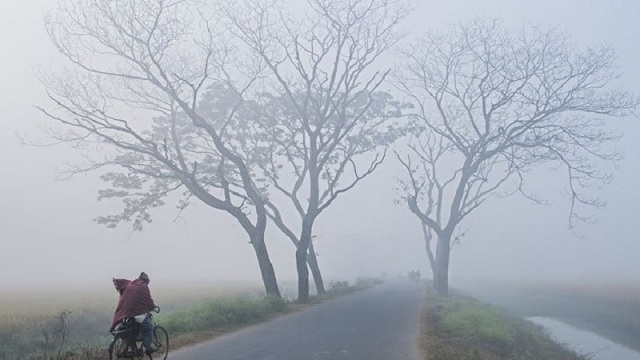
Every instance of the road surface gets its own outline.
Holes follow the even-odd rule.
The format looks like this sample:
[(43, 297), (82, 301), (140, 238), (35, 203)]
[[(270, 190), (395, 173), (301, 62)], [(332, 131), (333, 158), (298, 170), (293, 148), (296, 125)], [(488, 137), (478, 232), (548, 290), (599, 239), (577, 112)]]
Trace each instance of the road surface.
[(404, 279), (390, 281), (370, 289), (337, 298), (308, 308), (300, 312), (286, 315), (269, 322), (257, 325), (190, 347), (169, 354), (169, 360), (370, 360), (418, 360), (418, 348), (419, 310), (423, 299), (422, 286)]

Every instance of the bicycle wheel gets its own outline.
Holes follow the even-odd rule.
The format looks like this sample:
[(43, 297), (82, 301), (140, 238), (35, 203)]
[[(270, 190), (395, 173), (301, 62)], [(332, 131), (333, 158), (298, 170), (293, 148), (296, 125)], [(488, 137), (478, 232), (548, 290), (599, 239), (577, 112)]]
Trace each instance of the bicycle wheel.
[(169, 337), (167, 331), (163, 327), (159, 326), (155, 326), (153, 330), (153, 337), (152, 339), (153, 345), (158, 351), (153, 354), (154, 359), (159, 359), (166, 360), (168, 355), (169, 349)]
[(121, 337), (117, 335), (112, 341), (108, 349), (109, 360), (114, 360), (124, 358), (127, 353), (128, 349), (126, 341)]

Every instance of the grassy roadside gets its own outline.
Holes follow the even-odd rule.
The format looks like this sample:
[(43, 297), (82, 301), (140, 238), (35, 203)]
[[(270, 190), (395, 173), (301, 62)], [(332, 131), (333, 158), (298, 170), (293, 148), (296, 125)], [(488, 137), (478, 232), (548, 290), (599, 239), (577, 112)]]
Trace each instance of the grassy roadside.
[(640, 334), (640, 289), (636, 280), (628, 280), (623, 283), (598, 282), (594, 281), (586, 283), (567, 282), (547, 283), (534, 283), (487, 282), (474, 287), (467, 284), (462, 287), (466, 293), (484, 301), (497, 305), (520, 317), (539, 316), (553, 318), (578, 328), (592, 332), (636, 351), (640, 351), (640, 338), (636, 335)]
[(460, 360), (529, 359), (533, 360), (588, 359), (567, 349), (551, 340), (542, 328), (521, 318), (513, 316), (497, 307), (483, 303), (473, 298), (453, 292), (447, 297), (439, 297), (432, 289), (427, 289), (425, 303), (422, 311), (420, 344), (425, 360)]
[[(335, 297), (371, 287), (382, 281), (375, 279), (357, 279), (353, 285), (345, 281), (331, 282), (326, 294), (322, 296), (311, 296), (311, 305), (301, 305), (288, 300), (248, 295), (238, 295), (230, 297), (217, 296), (190, 303), (185, 307), (175, 306), (172, 311), (155, 315), (155, 321), (169, 331), (171, 351), (189, 345), (208, 340), (227, 333), (289, 313), (294, 312)], [(51, 350), (43, 350), (37, 336), (42, 322), (34, 321), (32, 333), (33, 338), (30, 342), (24, 339), (23, 344), (32, 343), (32, 346), (22, 345), (14, 352), (6, 344), (0, 343), (0, 360), (104, 360), (108, 358), (106, 350), (111, 338), (103, 338), (97, 342), (92, 342), (79, 346), (71, 346), (57, 347)], [(63, 330), (62, 323), (55, 322), (47, 328), (52, 331)], [(13, 324), (20, 327), (28, 324), (22, 320)], [(6, 328), (7, 335), (17, 328)], [(0, 331), (4, 327), (0, 323)], [(105, 327), (103, 321), (101, 328)]]

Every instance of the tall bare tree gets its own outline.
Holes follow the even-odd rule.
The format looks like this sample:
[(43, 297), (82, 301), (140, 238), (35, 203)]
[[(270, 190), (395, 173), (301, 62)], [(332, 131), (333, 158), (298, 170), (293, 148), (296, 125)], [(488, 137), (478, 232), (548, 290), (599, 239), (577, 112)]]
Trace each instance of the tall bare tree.
[(606, 117), (624, 116), (632, 112), (639, 100), (632, 94), (611, 89), (610, 84), (617, 76), (615, 65), (616, 54), (609, 45), (579, 50), (563, 32), (532, 27), (513, 33), (508, 32), (500, 21), (477, 20), (453, 26), (445, 33), (428, 33), (403, 54), (402, 74), (398, 76), (398, 86), (412, 99), (416, 109), (415, 120), (423, 130), (410, 138), (408, 152), (396, 154), (406, 173), (401, 183), (403, 200), (424, 225), (427, 247), (432, 236), (437, 239), (435, 257), (431, 256), (435, 289), (442, 294), (447, 294), (450, 253), (454, 234), (463, 220), (493, 196), (520, 193), (535, 201), (539, 200), (524, 188), (527, 171), (542, 164), (552, 164), (563, 170), (571, 203), (570, 224), (589, 219), (580, 214), (579, 205), (600, 207), (604, 202), (589, 195), (588, 187), (607, 183), (610, 177), (597, 168), (601, 161), (615, 161), (621, 157), (607, 146), (619, 137), (604, 128)]
[[(256, 255), (267, 295), (281, 296), (265, 242), (265, 228), (267, 223), (266, 196), (255, 181), (250, 159), (238, 149), (247, 135), (241, 131), (248, 126), (236, 115), (244, 94), (259, 76), (261, 69), (248, 57), (239, 58), (221, 29), (217, 28), (213, 10), (201, 1), (181, 0), (70, 0), (60, 2), (59, 8), (47, 18), (46, 24), (52, 43), (72, 67), (69, 72), (42, 77), (53, 106), (39, 108), (62, 128), (53, 126), (51, 136), (84, 150), (90, 162), (75, 171), (105, 170), (103, 177), (113, 187), (101, 192), (101, 197), (118, 197), (123, 199), (126, 208), (120, 215), (100, 217), (98, 221), (114, 227), (119, 221), (133, 221), (135, 229), (150, 220), (149, 209), (163, 204), (168, 194), (182, 188), (180, 207), (186, 206), (192, 197), (211, 207), (226, 212), (237, 220), (247, 234)], [(216, 103), (217, 111), (204, 112), (199, 105), (203, 103)], [(90, 154), (88, 144), (98, 151)]]
[[(254, 178), (267, 198), (272, 195), (267, 191), (272, 183), (271, 175), (265, 176), (265, 172), (269, 174), (273, 162), (273, 158), (282, 155), (276, 144), (281, 144), (282, 140), (277, 132), (272, 129), (273, 124), (272, 117), (264, 115), (282, 113), (281, 104), (272, 104), (275, 108), (269, 106), (267, 101), (259, 103), (250, 99), (243, 101), (236, 109), (236, 118), (243, 119), (242, 123), (236, 123), (228, 130), (237, 140), (235, 150), (243, 154), (244, 159), (250, 160), (250, 164), (258, 173)], [(207, 115), (227, 111), (230, 99), (234, 104), (242, 95), (225, 86), (216, 86), (215, 91), (210, 91), (216, 96), (206, 96), (201, 105), (202, 112)], [(299, 242), (298, 237), (289, 230), (284, 224), (280, 210), (274, 205), (274, 201), (268, 199), (267, 206), (270, 211), (266, 214), (273, 219), (284, 234), (293, 244), (297, 248)], [(316, 258), (316, 254), (311, 243), (309, 248), (307, 262), (316, 282), (318, 293), (323, 294), (324, 290), (320, 268)], [(266, 94), (261, 94), (258, 98), (265, 98)]]
[[(387, 92), (376, 92), (360, 99), (354, 99), (347, 111), (352, 115), (346, 115), (348, 123), (339, 116), (329, 120), (324, 125), (319, 137), (324, 139), (312, 145), (305, 131), (306, 126), (297, 113), (288, 96), (274, 98), (263, 95), (259, 114), (263, 119), (259, 122), (263, 127), (262, 133), (267, 134), (270, 147), (262, 153), (269, 157), (259, 163), (271, 186), (292, 203), (294, 213), (298, 215), (298, 222), (282, 214), (283, 205), (274, 196), (269, 199), (269, 216), (287, 237), (299, 246), (305, 218), (310, 218), (308, 204), (303, 204), (308, 197), (311, 180), (311, 157), (317, 158), (319, 171), (315, 173), (318, 196), (318, 206), (311, 212), (316, 214), (312, 220), (307, 219), (311, 240), (308, 246), (307, 260), (319, 294), (324, 293), (323, 281), (316, 258), (313, 243), (312, 227), (318, 216), (341, 194), (353, 188), (356, 184), (374, 171), (384, 158), (385, 148), (402, 134), (398, 126), (390, 126), (391, 120), (400, 116), (401, 106)], [(300, 231), (297, 235), (293, 229)]]
[[(292, 204), (300, 220), (299, 224), (289, 223), (275, 211), (270, 212), (277, 225), (289, 236), (296, 234), (298, 242), (296, 253), (299, 301), (308, 302), (309, 293), (307, 254), (312, 243), (313, 227), (320, 214), (341, 194), (351, 189), (360, 181), (372, 173), (384, 159), (384, 147), (399, 135), (387, 126), (389, 118), (397, 115), (398, 106), (380, 91), (389, 71), (375, 66), (382, 56), (400, 38), (396, 27), (409, 10), (398, 1), (378, 0), (308, 0), (305, 15), (299, 21), (282, 11), (281, 1), (246, 0), (241, 8), (236, 3), (227, 13), (232, 31), (250, 50), (261, 57), (270, 75), (264, 83), (266, 93), (271, 94), (270, 104), (279, 102), (281, 111), (270, 114), (273, 126), (268, 129), (281, 141), (274, 144), (277, 156), (272, 159), (272, 165), (265, 169), (275, 188)], [(282, 170), (284, 166), (295, 173), (293, 181), (286, 183)], [(370, 158), (358, 160), (359, 155), (369, 154)]]

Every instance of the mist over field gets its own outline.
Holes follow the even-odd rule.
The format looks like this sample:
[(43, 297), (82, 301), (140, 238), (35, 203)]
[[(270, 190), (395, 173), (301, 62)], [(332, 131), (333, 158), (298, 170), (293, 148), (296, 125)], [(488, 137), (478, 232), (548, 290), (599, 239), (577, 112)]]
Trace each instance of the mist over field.
[[(56, 5), (54, 1), (29, 0), (0, 2), (0, 105), (0, 165), (3, 174), (0, 178), (0, 228), (0, 286), (7, 291), (31, 289), (100, 288), (111, 290), (111, 277), (133, 278), (142, 270), (150, 274), (155, 287), (169, 287), (237, 283), (260, 284), (260, 272), (245, 232), (231, 216), (193, 201), (191, 206), (181, 213), (174, 202), (151, 211), (153, 222), (137, 233), (126, 222), (111, 230), (93, 221), (96, 217), (121, 211), (118, 201), (97, 201), (97, 191), (105, 186), (94, 173), (76, 175), (72, 179), (60, 181), (61, 173), (83, 160), (81, 152), (62, 144), (40, 147), (28, 146), (23, 142), (54, 143), (38, 129), (46, 124), (45, 116), (33, 106), (50, 106), (45, 91), (36, 74), (65, 66), (48, 39), (42, 18)], [(451, 252), (451, 287), (463, 281), (488, 280), (575, 282), (635, 282), (640, 276), (640, 244), (637, 240), (640, 163), (636, 160), (640, 150), (640, 124), (635, 116), (607, 119), (607, 129), (625, 135), (614, 146), (627, 156), (610, 169), (614, 179), (605, 187), (588, 190), (607, 202), (607, 206), (592, 213), (598, 223), (579, 225), (575, 232), (568, 228), (569, 204), (566, 197), (567, 185), (561, 170), (550, 167), (536, 170), (527, 182), (537, 195), (552, 200), (548, 206), (535, 205), (522, 197), (493, 198), (460, 225), (465, 234)], [(337, 199), (318, 220), (313, 233), (318, 260), (327, 281), (385, 274), (392, 277), (419, 269), (424, 276), (430, 274), (419, 221), (405, 206), (396, 204), (396, 177), (403, 171), (393, 156), (388, 156), (382, 166), (352, 190)], [(627, 91), (639, 93), (640, 25), (637, 20), (640, 4), (635, 1), (572, 0), (527, 2), (502, 0), (457, 1), (420, 1), (401, 26), (413, 35), (480, 15), (503, 20), (506, 26), (517, 27), (531, 23), (566, 31), (581, 47), (609, 43), (617, 50), (620, 76), (614, 84)], [(295, 248), (272, 224), (267, 225), (266, 241), (277, 277), (283, 283), (296, 281)], [(394, 67), (393, 55), (387, 55), (388, 67)]]

